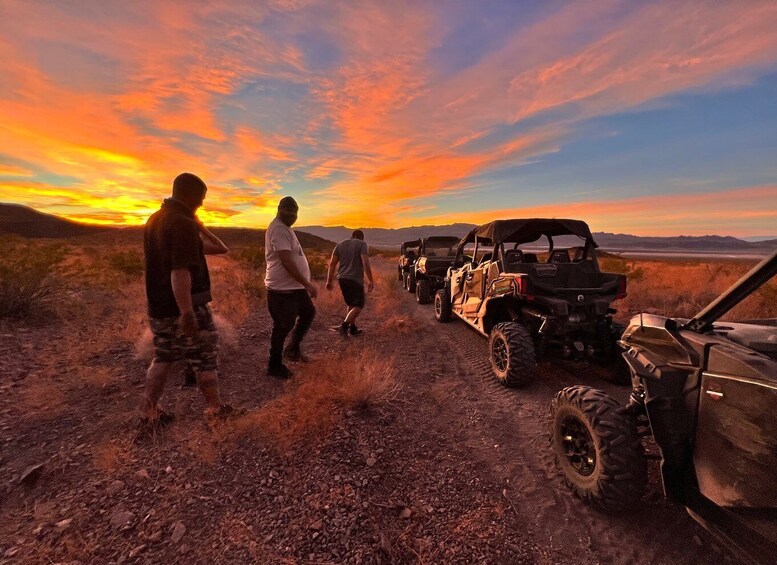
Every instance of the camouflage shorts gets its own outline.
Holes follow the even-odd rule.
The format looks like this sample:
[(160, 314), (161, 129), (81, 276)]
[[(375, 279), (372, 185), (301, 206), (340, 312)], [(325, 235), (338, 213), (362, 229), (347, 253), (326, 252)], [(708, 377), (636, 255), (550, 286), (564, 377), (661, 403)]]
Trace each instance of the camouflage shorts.
[(178, 317), (166, 318), (150, 318), (150, 326), (152, 331), (155, 355), (155, 360), (161, 362), (174, 362), (184, 360), (188, 361), (197, 372), (212, 371), (217, 370), (218, 342), (218, 336), (209, 305), (195, 306), (195, 314), (199, 330), (196, 336), (190, 337), (184, 336), (180, 330)]

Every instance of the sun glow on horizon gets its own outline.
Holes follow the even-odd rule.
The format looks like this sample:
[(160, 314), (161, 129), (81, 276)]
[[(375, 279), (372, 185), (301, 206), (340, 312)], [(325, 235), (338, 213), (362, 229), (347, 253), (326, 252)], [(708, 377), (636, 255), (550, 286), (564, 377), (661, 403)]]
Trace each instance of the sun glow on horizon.
[(0, 3), (0, 201), (20, 203), (73, 220), (98, 225), (141, 225), (160, 205), (177, 173), (191, 170), (211, 187), (201, 216), (210, 226), (263, 227), (273, 218), (278, 198), (292, 194), (301, 204), (300, 224), (386, 227), (483, 221), (508, 216), (579, 216), (598, 230), (642, 235), (705, 234), (773, 235), (777, 221), (777, 190), (773, 167), (777, 110), (770, 102), (777, 96), (777, 3), (755, 1), (745, 9), (735, 3), (575, 3), (552, 5), (504, 1), (487, 6), (447, 3), (329, 3), (318, 0), (246, 4), (229, 1), (85, 4), (76, 11), (53, 1)]

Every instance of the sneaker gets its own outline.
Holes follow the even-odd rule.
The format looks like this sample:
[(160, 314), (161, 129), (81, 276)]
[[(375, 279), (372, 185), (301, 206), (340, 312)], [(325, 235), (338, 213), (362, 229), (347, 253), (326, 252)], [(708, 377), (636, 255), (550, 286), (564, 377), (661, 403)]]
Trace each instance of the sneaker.
[(267, 375), (270, 376), (281, 379), (287, 379), (293, 376), (293, 373), (286, 365), (282, 364), (276, 367), (269, 366), (267, 370)]
[(355, 336), (359, 335), (363, 333), (363, 330), (359, 329), (355, 325), (351, 324), (350, 328), (349, 333), (351, 336)]
[(309, 363), (310, 359), (306, 355), (301, 352), (299, 348), (289, 348), (284, 351), (284, 358), (292, 362)]

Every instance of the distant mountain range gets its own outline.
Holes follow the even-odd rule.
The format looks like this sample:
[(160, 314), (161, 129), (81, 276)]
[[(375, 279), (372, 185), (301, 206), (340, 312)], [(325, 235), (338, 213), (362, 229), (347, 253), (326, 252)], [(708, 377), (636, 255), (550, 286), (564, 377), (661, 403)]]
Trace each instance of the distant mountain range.
[[(139, 227), (123, 228), (91, 225), (74, 222), (21, 205), (0, 203), (0, 234), (14, 234), (29, 238), (66, 238), (88, 236), (95, 236), (102, 241), (140, 241), (142, 231)], [(764, 240), (749, 241), (729, 236), (708, 235), (704, 236), (644, 237), (625, 234), (600, 232), (592, 234), (602, 250), (615, 251), (679, 252), (702, 253), (707, 252), (765, 254), (777, 249), (777, 238)], [(367, 242), (373, 247), (384, 248), (396, 248), (403, 242), (433, 235), (451, 235), (463, 238), (475, 224), (457, 223), (443, 226), (417, 226), (394, 229), (380, 228), (363, 228)], [(301, 226), (296, 229), (303, 245), (322, 250), (331, 248), (331, 243), (349, 238), (353, 230), (342, 226)], [(227, 244), (249, 245), (262, 244), (263, 230), (236, 228), (217, 228), (213, 230), (224, 238)]]
[[(624, 234), (617, 234), (602, 232), (597, 232), (592, 235), (602, 250), (619, 251), (706, 252), (724, 252), (765, 254), (777, 248), (777, 238), (768, 240), (748, 241), (729, 236), (720, 236), (716, 235), (700, 236), (646, 237)], [(421, 226), (395, 229), (377, 228), (363, 228), (366, 240), (372, 247), (398, 247), (403, 242), (434, 235), (448, 235), (463, 237), (476, 226), (472, 224), (457, 223), (444, 226)], [(345, 227), (305, 226), (299, 229), (326, 239), (337, 241), (350, 237), (353, 230)]]

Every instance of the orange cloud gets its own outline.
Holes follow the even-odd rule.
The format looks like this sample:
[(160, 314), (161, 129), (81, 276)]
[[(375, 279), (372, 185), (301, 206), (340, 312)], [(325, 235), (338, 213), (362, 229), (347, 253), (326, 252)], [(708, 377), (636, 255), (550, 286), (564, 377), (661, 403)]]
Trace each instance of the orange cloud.
[[(0, 153), (40, 173), (0, 164), (0, 175), (33, 181), (0, 185), (0, 198), (74, 214), (86, 219), (136, 223), (167, 194), (172, 178), (184, 169), (200, 174), (210, 186), (208, 219), (217, 223), (252, 226), (270, 219), (277, 193), (303, 192), (305, 222), (391, 226), (411, 218), (443, 218), (430, 201), (475, 190), (479, 175), (528, 163), (561, 149), (582, 119), (624, 111), (675, 93), (747, 83), (772, 68), (777, 60), (777, 6), (773, 3), (732, 4), (648, 3), (625, 9), (621, 2), (571, 3), (518, 30), (491, 51), (456, 72), (444, 73), (431, 62), (447, 31), (443, 8), (429, 3), (327, 3), (303, 0), (279, 0), (269, 3), (214, 2), (107, 3), (99, 9), (71, 10), (57, 3), (14, 3), (13, 25), (4, 24), (0, 42)], [(324, 37), (337, 53), (329, 67), (312, 65), (298, 38)], [(676, 216), (671, 225), (699, 226), (697, 218)], [(648, 229), (627, 208), (624, 213), (638, 229)], [(554, 109), (563, 116), (539, 120)], [(593, 207), (579, 209), (581, 214), (598, 212)], [(297, 98), (284, 96), (293, 85)]]

